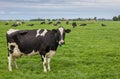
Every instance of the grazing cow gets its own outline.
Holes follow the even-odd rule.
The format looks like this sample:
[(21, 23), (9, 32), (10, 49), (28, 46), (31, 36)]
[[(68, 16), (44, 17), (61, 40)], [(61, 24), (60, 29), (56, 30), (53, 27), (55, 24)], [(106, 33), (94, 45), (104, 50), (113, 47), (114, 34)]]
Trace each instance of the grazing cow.
[(103, 24), (102, 22), (101, 26), (105, 27), (106, 25), (107, 24)]
[(80, 26), (86, 26), (88, 24), (82, 23), (84, 24), (80, 24)]
[(76, 22), (73, 22), (72, 25), (73, 29), (74, 28), (77, 26)]
[(61, 24), (61, 22), (59, 21), (57, 22), (55, 23), (57, 24)]
[(14, 24), (21, 25), (22, 23), (18, 21)]
[(10, 23), (5, 23), (5, 25), (8, 25)]
[(22, 22), (17, 22), (19, 21), (16, 22), (10, 26), (16, 27), (22, 24), (20, 23)]
[(41, 22), (40, 24), (45, 24), (45, 22)]
[[(41, 55), (43, 66), (44, 72), (47, 72), (47, 68), (50, 72), (50, 62), (51, 58), (55, 53), (57, 49), (58, 45), (60, 45), (60, 46), (65, 43), (64, 38), (65, 40), (65, 33), (68, 33), (72, 30), (66, 29), (62, 28), (64, 27), (59, 27), (58, 29), (48, 30), (44, 29), (32, 30), (16, 30), (12, 29), (8, 30), (6, 35), (7, 39), (8, 49), (8, 67), (9, 71), (12, 71), (12, 67), (11, 62), (12, 64), (12, 58), (14, 63), (14, 64), (17, 69), (18, 67), (16, 61), (16, 59), (17, 57), (21, 57), (22, 55), (31, 56), (29, 55), (39, 54)], [(46, 65), (47, 67), (46, 69)]]
[(53, 26), (57, 26), (57, 24), (53, 24)]
[(20, 25), (17, 24), (13, 24), (10, 26), (16, 27)]
[(69, 23), (69, 21), (66, 21), (67, 26)]
[(24, 20), (23, 22), (22, 20), (21, 24), (25, 24)]
[(28, 26), (34, 26), (34, 24), (28, 24)]
[(47, 24), (52, 24), (54, 22), (50, 22)]

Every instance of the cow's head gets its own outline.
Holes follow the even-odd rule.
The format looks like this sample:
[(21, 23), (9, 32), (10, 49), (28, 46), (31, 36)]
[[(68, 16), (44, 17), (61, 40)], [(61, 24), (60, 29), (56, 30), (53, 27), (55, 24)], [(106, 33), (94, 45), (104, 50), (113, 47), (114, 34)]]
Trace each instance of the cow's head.
[(61, 44), (65, 44), (65, 40), (64, 42), (65, 37), (65, 33), (68, 33), (72, 31), (69, 29), (64, 29), (62, 26), (60, 27), (56, 30), (56, 35), (58, 44), (61, 46), (63, 45)]

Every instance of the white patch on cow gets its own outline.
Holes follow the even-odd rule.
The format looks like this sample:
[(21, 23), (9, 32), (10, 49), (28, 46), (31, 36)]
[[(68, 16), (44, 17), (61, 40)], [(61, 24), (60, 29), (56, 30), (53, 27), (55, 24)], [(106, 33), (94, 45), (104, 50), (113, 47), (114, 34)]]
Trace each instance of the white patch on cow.
[(37, 37), (41, 34), (39, 33), (41, 29), (38, 29), (37, 32), (36, 37)]
[(47, 62), (46, 61), (46, 56), (45, 58), (42, 54), (43, 62), (43, 66), (44, 72), (47, 72), (46, 66)]
[(47, 32), (46, 28), (42, 33), (38, 33), (40, 32), (40, 28), (39, 30), (37, 30), (36, 38), (37, 37), (40, 35), (41, 36), (45, 36), (45, 35)]
[(11, 71), (12, 71), (12, 66), (11, 65), (12, 61), (11, 63), (12, 59), (12, 54), (9, 54), (8, 59), (8, 70)]
[(56, 52), (51, 50), (47, 53), (46, 54), (45, 56), (48, 58), (51, 58), (55, 53)]
[(34, 49), (32, 52), (27, 55), (30, 56), (39, 54), (39, 52), (35, 52)]
[(7, 32), (7, 34), (9, 34), (13, 33), (17, 31), (18, 31), (20, 30), (13, 29), (9, 29)]
[(19, 49), (17, 44), (15, 43), (8, 43), (8, 49), (9, 47), (9, 50), (11, 45), (15, 46), (15, 47), (12, 54), (13, 57), (20, 57), (22, 55), (24, 54), (19, 50)]
[(64, 30), (61, 26), (59, 29), (61, 35), (62, 37), (63, 33)]
[(59, 29), (61, 37), (61, 41), (60, 39), (59, 44), (63, 43), (64, 42), (63, 38), (63, 34), (64, 30), (61, 26)]
[(40, 35), (41, 36), (45, 36), (45, 35), (47, 32), (46, 28)]
[(50, 70), (50, 64), (51, 58), (47, 58), (48, 69), (50, 72), (51, 68)]

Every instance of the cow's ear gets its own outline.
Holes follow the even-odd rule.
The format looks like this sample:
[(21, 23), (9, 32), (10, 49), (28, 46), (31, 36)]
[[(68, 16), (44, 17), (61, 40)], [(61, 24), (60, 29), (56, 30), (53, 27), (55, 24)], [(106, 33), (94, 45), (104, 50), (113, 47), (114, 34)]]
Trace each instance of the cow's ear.
[(52, 29), (52, 31), (56, 33), (58, 31), (56, 29)]
[(65, 31), (66, 33), (70, 33), (72, 31), (70, 29), (66, 29)]
[(19, 31), (19, 34), (22, 35), (26, 34), (28, 32), (26, 31)]

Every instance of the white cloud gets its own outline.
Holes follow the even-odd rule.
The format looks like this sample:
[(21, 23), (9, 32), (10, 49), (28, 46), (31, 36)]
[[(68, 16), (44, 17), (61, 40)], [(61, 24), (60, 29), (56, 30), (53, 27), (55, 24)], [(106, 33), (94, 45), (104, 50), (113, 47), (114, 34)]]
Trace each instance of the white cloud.
[(11, 11), (7, 13), (14, 15), (15, 14), (22, 14), (23, 12)]
[[(106, 12), (112, 13), (114, 9), (114, 12), (117, 12), (119, 9), (120, 5), (120, 0), (1, 0), (0, 3), (0, 14), (5, 15), (3, 14), (8, 15), (25, 15), (29, 14), (28, 16), (37, 14), (39, 15), (40, 13), (43, 17), (43, 15), (47, 16), (58, 14), (58, 16), (63, 14), (64, 15), (68, 15), (69, 17), (69, 13), (71, 16), (72, 14), (75, 15), (79, 16), (81, 12), (83, 16), (86, 12), (86, 16), (88, 14), (88, 16), (92, 15), (93, 14), (91, 12), (96, 13), (107, 11)], [(89, 14), (87, 13), (91, 13), (91, 14)], [(98, 15), (100, 15), (99, 13)], [(100, 12), (97, 12), (98, 11)], [(120, 11), (118, 12), (119, 13)]]
[[(14, 8), (12, 7), (27, 8), (59, 8), (57, 9), (61, 8), (63, 9), (66, 8), (78, 8), (83, 7), (81, 8), (86, 7), (105, 7), (103, 6), (107, 7), (108, 5), (108, 7), (113, 6), (111, 7), (115, 6), (120, 6), (119, 4), (120, 2), (120, 0), (68, 0), (70, 1), (66, 0), (67, 1), (63, 0), (16, 0), (18, 1), (22, 1), (20, 2), (15, 2), (11, 1), (13, 2), (7, 1), (9, 2), (5, 1), (1, 1), (0, 3), (1, 7), (9, 7)], [(33, 1), (33, 2), (29, 2), (29, 1)], [(33, 3), (35, 2), (39, 2), (37, 3)], [(27, 2), (24, 2), (25, 1)]]
[(4, 11), (0, 11), (1, 16), (2, 15), (7, 13)]

